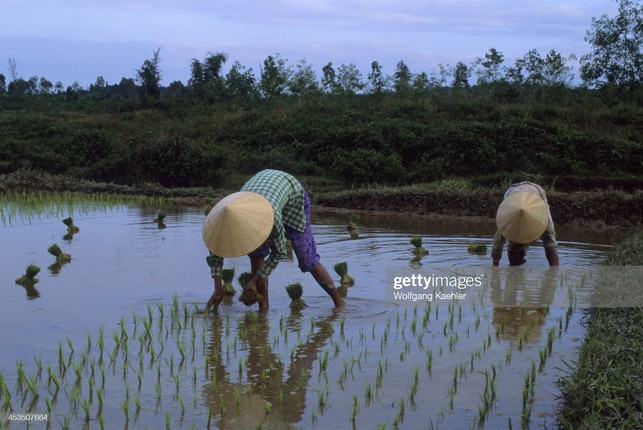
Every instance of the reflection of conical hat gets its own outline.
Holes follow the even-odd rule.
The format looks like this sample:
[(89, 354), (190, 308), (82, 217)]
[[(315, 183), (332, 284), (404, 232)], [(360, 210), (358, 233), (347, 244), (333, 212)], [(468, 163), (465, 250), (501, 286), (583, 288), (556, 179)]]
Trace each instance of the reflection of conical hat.
[(496, 223), (499, 231), (505, 238), (514, 243), (525, 244), (529, 243), (537, 239), (543, 234), (547, 227), (549, 216), (548, 208), (542, 198), (535, 194), (527, 192), (519, 192), (512, 194), (503, 201), (498, 209), (496, 217)]
[(237, 257), (248, 254), (258, 248), (269, 236), (272, 230), (274, 221), (274, 214), (271, 204), (262, 196), (253, 192), (242, 191), (229, 195), (216, 204), (208, 214), (203, 225), (203, 239), (208, 249), (215, 255), (222, 257)]

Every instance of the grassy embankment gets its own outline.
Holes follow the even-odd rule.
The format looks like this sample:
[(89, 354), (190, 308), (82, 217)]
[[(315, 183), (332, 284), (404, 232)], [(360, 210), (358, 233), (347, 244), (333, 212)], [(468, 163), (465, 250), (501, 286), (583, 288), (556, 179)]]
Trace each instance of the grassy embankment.
[[(501, 186), (482, 186), (465, 179), (436, 181), (431, 183), (403, 186), (372, 185), (348, 189), (338, 179), (316, 176), (300, 176), (301, 180), (307, 189), (315, 205), (359, 211), (386, 211), (453, 216), (472, 216), (492, 218), (510, 180)], [(251, 175), (231, 175), (221, 187), (166, 188), (155, 184), (122, 185), (74, 179), (63, 175), (53, 175), (34, 171), (24, 170), (0, 176), (0, 192), (31, 191), (122, 195), (126, 196), (139, 195), (158, 197), (183, 204), (204, 205), (238, 189)], [(566, 192), (546, 187), (553, 217), (557, 224), (588, 224), (594, 226), (606, 226), (636, 228), (640, 226), (643, 212), (643, 190), (632, 191), (606, 190)]]
[[(620, 308), (596, 307), (589, 312), (588, 327), (586, 338), (580, 350), (578, 358), (569, 375), (561, 381), (563, 406), (558, 415), (560, 426), (566, 429), (643, 429), (643, 308), (638, 307)], [(605, 263), (612, 266), (643, 265), (643, 232), (639, 232), (624, 241), (613, 250)]]

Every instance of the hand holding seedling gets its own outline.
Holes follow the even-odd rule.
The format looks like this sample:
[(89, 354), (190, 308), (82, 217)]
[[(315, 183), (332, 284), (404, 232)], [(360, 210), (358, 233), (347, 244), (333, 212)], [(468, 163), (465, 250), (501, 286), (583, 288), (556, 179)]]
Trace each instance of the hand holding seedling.
[(214, 277), (214, 292), (211, 296), (207, 303), (206, 308), (204, 312), (209, 312), (212, 308), (212, 310), (216, 310), (223, 299), (224, 294), (223, 287), (223, 282), (221, 276), (216, 276), (218, 277)]
[(249, 273), (245, 273), (239, 276), (239, 282), (243, 287), (243, 291), (239, 299), (241, 301), (247, 306), (250, 306), (258, 302), (260, 309), (267, 309), (268, 305), (267, 297), (268, 283), (268, 278), (263, 278)]

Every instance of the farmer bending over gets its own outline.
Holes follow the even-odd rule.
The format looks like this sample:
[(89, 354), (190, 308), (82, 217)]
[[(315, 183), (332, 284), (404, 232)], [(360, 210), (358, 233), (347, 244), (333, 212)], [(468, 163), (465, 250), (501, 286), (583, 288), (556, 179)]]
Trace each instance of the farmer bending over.
[(207, 309), (216, 308), (223, 298), (222, 270), (224, 257), (235, 257), (249, 255), (253, 277), (244, 287), (244, 291), (260, 295), (259, 308), (265, 310), (269, 308), (268, 291), (268, 277), (287, 253), (286, 242), (290, 238), (301, 272), (310, 272), (316, 281), (332, 299), (337, 308), (345, 303), (335, 287), (333, 280), (325, 267), (320, 262), (310, 224), (310, 204), (307, 193), (298, 180), (289, 174), (278, 170), (263, 170), (250, 179), (239, 192), (229, 195), (216, 204), (207, 216), (203, 226), (203, 239), (211, 254), (207, 259), (214, 281), (214, 292), (207, 304)]
[(531, 244), (540, 238), (543, 244), (545, 254), (550, 266), (559, 266), (559, 261), (557, 251), (557, 245), (554, 227), (546, 197), (545, 191), (537, 184), (526, 181), (512, 185), (506, 192), (503, 201), (498, 209), (496, 217), (497, 231), (495, 235), (491, 254), (493, 266), (498, 266), (502, 255), (503, 246), (507, 240), (507, 252), (510, 266), (519, 266), (526, 262), (525, 257), (527, 250)]

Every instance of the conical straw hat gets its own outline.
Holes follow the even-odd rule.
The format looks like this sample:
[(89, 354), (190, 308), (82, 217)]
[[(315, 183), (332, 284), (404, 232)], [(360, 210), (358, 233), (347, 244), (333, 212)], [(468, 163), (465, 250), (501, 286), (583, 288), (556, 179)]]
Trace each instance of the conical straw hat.
[(506, 239), (514, 243), (525, 244), (529, 243), (537, 239), (543, 234), (547, 227), (549, 216), (548, 208), (545, 202), (538, 195), (527, 192), (519, 192), (512, 194), (503, 201), (498, 209), (496, 217), (496, 223), (499, 231)]
[(230, 258), (245, 255), (257, 249), (269, 236), (272, 230), (274, 221), (274, 213), (271, 205), (266, 198), (257, 193), (243, 191), (229, 195), (217, 203), (208, 214), (203, 225), (203, 237), (205, 244), (210, 251), (217, 256)]

